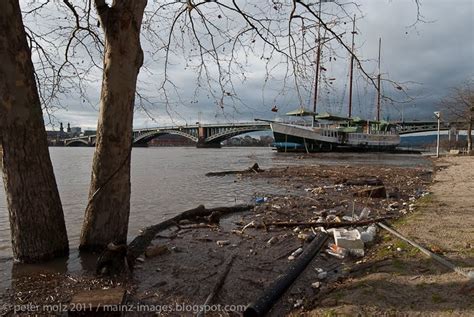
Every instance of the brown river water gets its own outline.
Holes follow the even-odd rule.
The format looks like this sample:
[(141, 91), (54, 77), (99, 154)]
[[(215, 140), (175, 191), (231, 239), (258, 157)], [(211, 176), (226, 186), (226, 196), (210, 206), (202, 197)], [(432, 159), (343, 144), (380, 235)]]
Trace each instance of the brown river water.
[[(243, 179), (235, 182), (235, 176), (213, 177), (206, 177), (205, 173), (213, 171), (248, 169), (255, 161), (264, 169), (274, 167), (311, 164), (354, 165), (358, 164), (404, 166), (409, 167), (430, 165), (429, 161), (421, 156), (412, 154), (364, 153), (327, 153), (315, 154), (302, 158), (303, 154), (277, 153), (268, 148), (230, 147), (218, 149), (199, 149), (191, 147), (172, 147), (159, 148), (134, 148), (132, 154), (132, 184), (131, 211), (129, 227), (129, 240), (137, 235), (139, 229), (158, 222), (203, 203), (207, 207), (226, 206), (241, 203), (253, 202), (257, 196), (264, 194), (283, 194), (282, 189), (269, 187), (265, 181)], [(0, 189), (0, 288), (9, 287), (13, 275), (43, 269), (66, 271), (79, 271), (85, 266), (84, 259), (78, 256), (77, 248), (89, 186), (93, 148), (79, 147), (71, 148), (51, 147), (50, 152), (64, 210), (71, 251), (69, 257), (44, 265), (13, 265), (11, 249), (10, 232), (4, 191)]]

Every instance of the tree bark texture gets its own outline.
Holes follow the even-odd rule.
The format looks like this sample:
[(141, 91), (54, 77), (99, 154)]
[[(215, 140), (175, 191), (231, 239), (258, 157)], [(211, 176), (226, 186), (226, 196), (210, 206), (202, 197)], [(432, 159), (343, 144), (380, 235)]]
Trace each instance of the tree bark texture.
[(96, 147), (93, 161), (89, 199), (81, 234), (80, 246), (82, 250), (99, 250), (104, 248), (109, 242), (126, 243), (130, 208), (130, 163), (132, 139), (133, 114), (137, 77), (143, 62), (143, 53), (140, 43), (140, 30), (144, 11), (146, 4), (146, 0), (136, 0), (132, 1), (116, 0), (111, 7), (103, 1), (96, 0), (96, 6), (105, 36), (104, 68), (97, 133)]
[(5, 0), (0, 2), (0, 136), (3, 178), (8, 207), (14, 259), (21, 262), (35, 262), (66, 254), (68, 250), (68, 242), (62, 207), (49, 154), (46, 135), (40, 101), (34, 76), (34, 71), (18, 0)]

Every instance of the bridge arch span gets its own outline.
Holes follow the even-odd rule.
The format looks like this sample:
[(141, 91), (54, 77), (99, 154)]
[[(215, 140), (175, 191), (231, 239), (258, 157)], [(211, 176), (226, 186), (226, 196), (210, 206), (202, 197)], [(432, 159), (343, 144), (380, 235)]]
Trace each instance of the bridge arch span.
[(91, 144), (89, 144), (89, 142), (83, 139), (75, 139), (67, 141), (66, 141), (64, 145), (69, 147), (86, 146), (91, 146)]
[(258, 126), (255, 126), (251, 127), (242, 127), (229, 129), (212, 135), (206, 138), (204, 142), (211, 143), (219, 143), (225, 140), (233, 137), (236, 136), (248, 133), (262, 131), (270, 130), (270, 127), (266, 128), (267, 127)]
[(172, 134), (181, 136), (191, 140), (192, 141), (197, 143), (198, 142), (198, 138), (194, 136), (179, 130), (155, 130), (157, 131), (152, 131), (141, 134), (133, 138), (133, 144), (140, 145), (145, 144), (152, 140), (153, 139), (158, 137), (161, 135)]

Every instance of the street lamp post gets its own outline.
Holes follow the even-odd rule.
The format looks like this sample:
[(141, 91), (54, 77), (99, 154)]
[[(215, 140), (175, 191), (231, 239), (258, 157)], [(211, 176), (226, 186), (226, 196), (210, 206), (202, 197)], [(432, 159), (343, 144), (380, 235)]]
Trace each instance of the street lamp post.
[(434, 112), (435, 117), (436, 115), (437, 121), (437, 142), (436, 157), (439, 158), (440, 144), (440, 121), (441, 113), (438, 111)]

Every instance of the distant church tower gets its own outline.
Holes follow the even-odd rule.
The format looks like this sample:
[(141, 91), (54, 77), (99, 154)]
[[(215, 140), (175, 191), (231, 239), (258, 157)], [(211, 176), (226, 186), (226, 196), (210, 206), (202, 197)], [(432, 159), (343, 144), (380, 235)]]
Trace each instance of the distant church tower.
[(63, 124), (64, 123), (60, 122), (60, 133), (64, 133), (64, 129)]
[(68, 121), (67, 128), (67, 132), (70, 133), (71, 131), (70, 123)]

